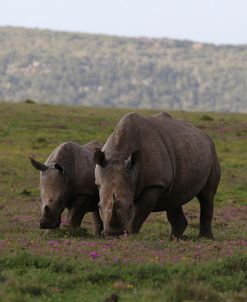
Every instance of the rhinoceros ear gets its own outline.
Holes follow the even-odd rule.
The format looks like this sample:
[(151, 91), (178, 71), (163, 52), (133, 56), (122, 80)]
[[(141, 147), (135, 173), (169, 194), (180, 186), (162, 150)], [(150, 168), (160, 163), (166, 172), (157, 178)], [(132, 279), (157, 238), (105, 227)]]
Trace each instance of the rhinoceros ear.
[(47, 170), (48, 168), (49, 167), (37, 161), (30, 157), (29, 158), (31, 162), (31, 163), (35, 169), (36, 169), (43, 172)]
[(131, 169), (139, 160), (140, 154), (138, 150), (133, 151), (132, 153), (125, 161), (126, 166)]
[(58, 163), (57, 163), (54, 165), (55, 169), (59, 170), (62, 174), (65, 174), (65, 171), (63, 166)]
[(95, 151), (93, 159), (94, 159), (94, 163), (97, 164), (102, 167), (105, 167), (106, 163), (105, 154), (100, 148), (95, 148)]

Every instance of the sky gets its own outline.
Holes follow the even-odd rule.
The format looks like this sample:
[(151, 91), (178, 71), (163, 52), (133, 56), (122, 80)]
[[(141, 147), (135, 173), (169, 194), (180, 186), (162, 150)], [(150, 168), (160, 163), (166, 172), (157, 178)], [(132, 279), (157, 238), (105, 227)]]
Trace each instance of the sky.
[(130, 0), (0, 0), (0, 26), (7, 26), (5, 25), (50, 29), (91, 33), (100, 33), (112, 35), (125, 36), (170, 38), (220, 44), (247, 44), (247, 0)]

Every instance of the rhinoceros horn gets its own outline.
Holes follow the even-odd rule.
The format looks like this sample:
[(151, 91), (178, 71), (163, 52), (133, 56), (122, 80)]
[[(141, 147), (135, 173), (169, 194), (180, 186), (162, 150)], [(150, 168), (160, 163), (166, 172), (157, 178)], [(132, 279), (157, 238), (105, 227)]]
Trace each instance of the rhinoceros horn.
[(29, 158), (30, 160), (32, 165), (33, 165), (34, 168), (38, 170), (43, 172), (47, 170), (48, 169), (48, 165), (47, 167), (46, 165), (39, 162), (30, 157)]
[(119, 225), (118, 213), (117, 212), (118, 204), (117, 206), (118, 201), (116, 197), (115, 193), (113, 193), (112, 208), (112, 212), (111, 214), (110, 225), (111, 223), (112, 227), (116, 227)]

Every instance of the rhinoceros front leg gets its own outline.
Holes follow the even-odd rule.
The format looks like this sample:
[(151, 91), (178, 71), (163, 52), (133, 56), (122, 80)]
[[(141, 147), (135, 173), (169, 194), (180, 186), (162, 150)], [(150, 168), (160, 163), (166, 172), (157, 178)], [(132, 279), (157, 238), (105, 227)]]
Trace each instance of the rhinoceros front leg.
[(139, 232), (142, 225), (151, 212), (153, 211), (160, 196), (164, 188), (160, 187), (149, 187), (144, 190), (141, 195), (135, 203), (134, 209), (134, 213), (130, 221), (128, 229), (128, 233), (135, 234)]
[(172, 230), (170, 238), (172, 240), (174, 237), (178, 239), (182, 239), (183, 238), (182, 236), (188, 224), (182, 208), (183, 207), (180, 207), (176, 208), (167, 210), (167, 217), (170, 224), (171, 224)]
[(100, 236), (103, 229), (103, 224), (99, 214), (99, 211), (97, 210), (92, 213), (93, 223), (93, 231), (94, 235), (98, 237)]
[(68, 208), (68, 211), (66, 221), (66, 226), (71, 227), (79, 227), (85, 214), (88, 210), (90, 203), (90, 198), (89, 196), (85, 196), (81, 195), (77, 197), (76, 197)]

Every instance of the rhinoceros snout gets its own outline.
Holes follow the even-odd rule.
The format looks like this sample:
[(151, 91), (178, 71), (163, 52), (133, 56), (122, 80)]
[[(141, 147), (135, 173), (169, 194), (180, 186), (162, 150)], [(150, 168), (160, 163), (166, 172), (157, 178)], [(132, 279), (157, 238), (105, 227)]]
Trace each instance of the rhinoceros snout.
[(41, 218), (40, 222), (40, 229), (52, 229), (59, 228), (61, 223), (61, 219), (59, 218), (57, 222), (50, 223), (42, 220)]
[(40, 229), (53, 229), (61, 227), (60, 226), (60, 224), (53, 225), (43, 224), (40, 223)]
[(117, 238), (123, 235), (127, 235), (127, 231), (123, 230), (119, 230), (121, 231), (103, 231), (101, 232), (104, 237), (107, 238)]

